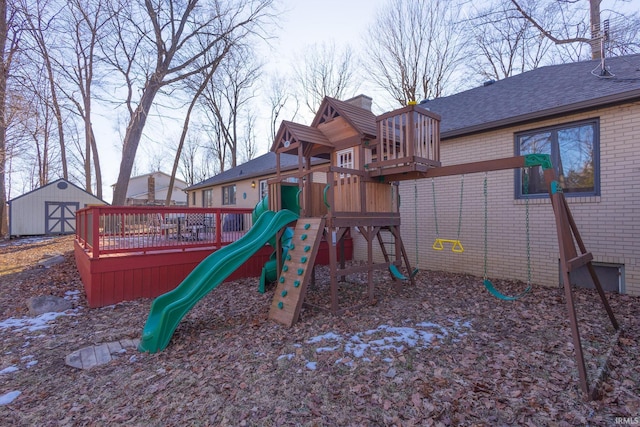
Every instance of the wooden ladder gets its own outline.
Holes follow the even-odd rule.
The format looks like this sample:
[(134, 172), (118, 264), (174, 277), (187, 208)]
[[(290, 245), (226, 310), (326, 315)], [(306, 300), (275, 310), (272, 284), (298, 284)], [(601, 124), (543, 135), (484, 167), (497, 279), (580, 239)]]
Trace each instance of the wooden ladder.
[(325, 222), (325, 218), (302, 218), (297, 221), (292, 240), (292, 245), (285, 258), (269, 313), (269, 318), (290, 327), (297, 321), (304, 299), (307, 286), (310, 280), (319, 245), (323, 234)]

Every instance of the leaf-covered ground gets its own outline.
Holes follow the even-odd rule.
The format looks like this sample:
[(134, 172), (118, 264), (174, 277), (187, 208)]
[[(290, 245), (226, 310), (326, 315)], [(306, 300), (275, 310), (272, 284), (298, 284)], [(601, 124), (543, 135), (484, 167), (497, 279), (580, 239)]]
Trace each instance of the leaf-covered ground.
[[(257, 279), (225, 283), (208, 295), (183, 319), (166, 351), (148, 355), (129, 349), (110, 363), (83, 371), (64, 365), (65, 355), (85, 346), (140, 336), (152, 300), (146, 299), (88, 310), (73, 258), (71, 237), (0, 247), (0, 339), (0, 396), (19, 390), (18, 398), (0, 407), (0, 424), (21, 426), (74, 425), (298, 425), (321, 426), (403, 425), (560, 426), (578, 425), (615, 426), (617, 417), (640, 422), (640, 298), (610, 294), (610, 302), (623, 329), (617, 344), (611, 342), (613, 331), (594, 291), (579, 290), (575, 294), (589, 377), (595, 378), (608, 356), (608, 372), (600, 386), (601, 399), (587, 403), (580, 391), (563, 291), (535, 286), (530, 294), (516, 302), (502, 302), (489, 295), (476, 277), (422, 271), (417, 277), (417, 284), (396, 291), (388, 274), (376, 273), (376, 304), (335, 316), (316, 309), (303, 309), (301, 321), (287, 329), (267, 319), (272, 293), (256, 293)], [(74, 299), (74, 310), (49, 322), (46, 329), (15, 326), (27, 317), (26, 298), (47, 293)], [(344, 305), (364, 299), (366, 275), (354, 275), (341, 284)], [(318, 267), (317, 280), (308, 297), (313, 303), (328, 304), (328, 270)], [(44, 255), (66, 253), (66, 262), (49, 268), (33, 267)], [(497, 283), (504, 291), (518, 292), (523, 283)]]

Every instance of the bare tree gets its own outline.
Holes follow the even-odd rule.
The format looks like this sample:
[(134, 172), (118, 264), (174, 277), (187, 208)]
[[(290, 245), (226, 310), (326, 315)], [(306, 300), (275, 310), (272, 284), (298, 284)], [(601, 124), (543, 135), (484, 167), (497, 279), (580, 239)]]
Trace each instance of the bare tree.
[(547, 39), (538, 35), (538, 31), (527, 21), (522, 19), (509, 0), (499, 0), (495, 3), (482, 9), (476, 9), (468, 20), (466, 31), (473, 35), (472, 42), (474, 55), (471, 68), (485, 80), (498, 80), (536, 68), (541, 65), (548, 54), (552, 43)]
[(401, 105), (424, 98), (434, 98), (446, 94), (451, 79), (464, 54), (464, 46), (460, 41), (461, 30), (457, 17), (459, 10), (455, 2), (444, 0), (427, 0), (423, 1), (401, 0), (391, 0), (379, 13), (369, 32), (367, 67), (373, 80)]
[(299, 109), (299, 105), (298, 98), (294, 96), (288, 85), (288, 79), (280, 74), (270, 76), (269, 81), (269, 91), (267, 95), (270, 109), (270, 137), (267, 148), (270, 149), (272, 143), (275, 139), (285, 107), (291, 103), (295, 103), (292, 116), (290, 120), (293, 120), (297, 114)]
[(0, 0), (0, 236), (6, 236), (8, 232), (8, 219), (6, 181), (7, 149), (7, 84), (11, 70), (14, 56), (18, 50), (21, 30), (15, 21), (16, 17), (16, 10), (12, 7), (8, 7), (6, 0)]
[[(226, 56), (237, 41), (250, 36), (259, 30), (274, 0), (257, 0), (228, 2), (220, 0), (188, 0), (184, 1), (170, 0), (160, 1), (144, 0), (144, 7), (139, 8), (135, 2), (126, 3), (119, 12), (115, 30), (122, 32), (111, 46), (110, 59), (118, 71), (124, 76), (128, 86), (128, 101), (132, 100), (134, 88), (143, 87), (134, 108), (129, 107), (130, 117), (123, 143), (122, 157), (113, 198), (113, 205), (124, 205), (129, 180), (136, 154), (148, 116), (157, 94), (163, 90), (168, 90), (177, 83), (210, 67), (212, 63)], [(122, 56), (126, 58), (123, 63), (115, 59)], [(210, 61), (203, 61), (207, 54)]]
[(234, 51), (220, 67), (202, 94), (202, 107), (211, 113), (206, 116), (215, 123), (216, 134), (219, 135), (223, 144), (220, 148), (224, 153), (219, 152), (221, 162), (220, 167), (223, 172), (226, 166), (226, 160), (231, 168), (237, 166), (239, 147), (241, 143), (243, 120), (243, 113), (249, 109), (253, 108), (250, 103), (255, 97), (254, 86), (258, 79), (261, 69), (261, 65), (251, 62), (249, 52), (244, 49)]
[(25, 18), (26, 32), (29, 35), (34, 47), (33, 51), (39, 55), (38, 63), (42, 63), (48, 80), (50, 101), (50, 107), (53, 111), (56, 121), (60, 151), (62, 172), (63, 178), (68, 179), (68, 171), (66, 155), (65, 136), (62, 109), (58, 96), (57, 77), (55, 73), (50, 44), (55, 39), (52, 35), (52, 30), (53, 22), (56, 18), (59, 12), (58, 6), (49, 0), (37, 0), (34, 2), (29, 2), (21, 0), (20, 5)]
[(186, 139), (193, 110), (196, 106), (202, 94), (208, 86), (211, 79), (218, 68), (219, 62), (216, 62), (210, 66), (210, 68), (202, 72), (202, 78), (189, 105), (184, 119), (181, 136), (180, 137), (174, 158), (169, 185), (165, 202), (165, 206), (170, 206), (171, 202), (172, 193), (175, 181), (175, 176), (179, 166), (180, 160), (182, 156), (182, 150)]
[(244, 163), (255, 158), (257, 152), (256, 131), (256, 116), (254, 112), (248, 111), (244, 118), (244, 126), (242, 139), (240, 147), (240, 151), (239, 155), (241, 163)]
[(356, 63), (352, 48), (348, 45), (341, 49), (337, 48), (334, 42), (314, 44), (306, 48), (300, 56), (301, 60), (293, 65), (296, 80), (299, 86), (299, 96), (303, 101), (311, 114), (315, 114), (325, 96), (341, 99), (355, 94), (359, 87), (356, 77)]
[[(601, 4), (603, 0), (538, 0), (526, 5), (520, 0), (510, 0), (522, 17), (532, 24), (541, 34), (557, 45), (567, 46), (574, 49), (569, 55), (570, 59), (575, 61), (580, 59), (580, 50), (576, 46), (590, 46), (592, 59), (600, 59), (605, 48), (605, 42), (611, 41), (609, 47), (614, 55), (640, 51), (640, 41), (638, 37), (640, 25), (640, 17), (637, 12), (625, 15), (616, 10), (608, 10), (604, 20), (601, 11)], [(603, 24), (610, 19), (615, 20), (615, 32), (610, 32), (608, 26)], [(552, 15), (556, 18), (551, 21), (545, 21), (540, 18), (542, 14)]]
[(74, 107), (74, 112), (83, 121), (84, 151), (83, 161), (86, 191), (92, 192), (92, 159), (96, 182), (96, 196), (102, 199), (102, 175), (98, 150), (92, 123), (93, 87), (96, 82), (96, 72), (98, 60), (98, 45), (106, 30), (106, 26), (112, 18), (104, 2), (96, 2), (89, 0), (69, 0), (65, 9), (64, 22), (60, 27), (67, 41), (59, 58), (54, 58), (61, 73), (70, 84), (66, 87), (60, 84), (60, 89), (66, 96)]

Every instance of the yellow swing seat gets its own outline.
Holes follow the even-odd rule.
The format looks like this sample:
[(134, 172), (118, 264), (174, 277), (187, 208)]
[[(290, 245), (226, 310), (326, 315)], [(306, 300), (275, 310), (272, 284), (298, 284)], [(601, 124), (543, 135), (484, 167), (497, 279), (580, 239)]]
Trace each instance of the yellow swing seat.
[(432, 246), (433, 250), (444, 250), (444, 243), (452, 243), (451, 251), (456, 253), (460, 253), (464, 252), (463, 246), (460, 240), (444, 239), (436, 238)]

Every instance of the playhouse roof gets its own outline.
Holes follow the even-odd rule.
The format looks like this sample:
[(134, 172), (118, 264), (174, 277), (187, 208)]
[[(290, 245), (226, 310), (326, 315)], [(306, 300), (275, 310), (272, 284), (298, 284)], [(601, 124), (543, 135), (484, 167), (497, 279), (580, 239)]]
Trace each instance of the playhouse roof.
[(487, 82), (483, 86), (445, 97), (430, 100), (420, 105), (442, 116), (441, 127), (442, 139), (450, 138), (531, 121), (600, 107), (640, 99), (640, 54), (608, 58), (604, 62), (609, 75), (602, 75), (601, 60), (595, 60), (547, 66), (530, 71), (495, 82)]
[(321, 104), (311, 125), (313, 127), (317, 127), (322, 123), (332, 118), (336, 114), (342, 117), (357, 131), (364, 137), (375, 139), (377, 133), (376, 126), (376, 117), (372, 111), (350, 103), (349, 100), (343, 101), (329, 97), (325, 97)]
[[(290, 138), (290, 143), (296, 143), (294, 142), (317, 144), (322, 146), (333, 147), (333, 145), (321, 131), (313, 127), (283, 120), (281, 124), (271, 149), (271, 151), (276, 151), (284, 139)], [(292, 152), (295, 151), (292, 147)]]

